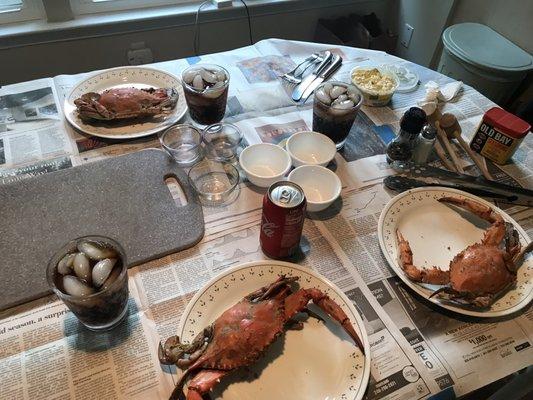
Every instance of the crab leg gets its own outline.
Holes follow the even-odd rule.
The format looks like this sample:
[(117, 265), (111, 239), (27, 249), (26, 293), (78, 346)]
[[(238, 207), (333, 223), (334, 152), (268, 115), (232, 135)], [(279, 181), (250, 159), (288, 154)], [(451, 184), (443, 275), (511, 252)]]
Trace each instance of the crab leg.
[(443, 197), (437, 200), (444, 203), (452, 204), (469, 211), (492, 224), (485, 232), (482, 244), (490, 244), (499, 245), (505, 236), (506, 232), (505, 223), (502, 217), (490, 207), (468, 199), (460, 199), (452, 197)]
[(312, 288), (310, 289), (301, 289), (289, 295), (285, 300), (285, 320), (287, 321), (306, 308), (310, 300), (339, 323), (355, 342), (364, 355), (364, 347), (361, 340), (355, 331), (348, 317), (338, 304), (333, 301), (329, 296), (317, 289)]
[(519, 268), (523, 262), (524, 260), (525, 255), (530, 252), (533, 251), (533, 241), (532, 241), (525, 247), (514, 256), (512, 260), (513, 271), (511, 272), (516, 272)]
[(277, 280), (270, 285), (261, 288), (247, 295), (245, 298), (251, 301), (263, 300), (274, 297), (275, 293), (278, 289), (287, 287), (287, 284), (298, 281), (298, 277), (290, 277), (280, 276)]
[(430, 268), (426, 269), (418, 267), (413, 264), (413, 254), (408, 241), (403, 237), (401, 233), (397, 230), (397, 238), (399, 251), (400, 265), (408, 277), (413, 281), (434, 284), (439, 284), (441, 285), (449, 283), (450, 277), (448, 272), (434, 266)]
[[(186, 400), (203, 400), (202, 396), (210, 391), (219, 383), (221, 378), (226, 375), (228, 371), (205, 369), (207, 370), (200, 370), (192, 377), (187, 386), (188, 390)], [(170, 400), (179, 400), (182, 393), (183, 384), (190, 372), (190, 370), (183, 375), (178, 384), (170, 396)]]

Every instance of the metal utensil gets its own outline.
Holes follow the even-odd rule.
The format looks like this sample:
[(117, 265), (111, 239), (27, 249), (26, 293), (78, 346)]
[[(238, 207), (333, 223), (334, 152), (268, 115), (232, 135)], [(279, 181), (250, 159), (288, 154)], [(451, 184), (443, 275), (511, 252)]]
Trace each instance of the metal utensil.
[(305, 90), (303, 94), (301, 99), (302, 103), (305, 103), (309, 97), (319, 85), (330, 77), (339, 69), (342, 64), (342, 57), (338, 55), (334, 55), (331, 62)]
[(488, 197), (500, 202), (533, 207), (533, 191), (519, 187), (512, 186), (488, 180), (482, 177), (476, 177), (468, 175), (459, 174), (433, 167), (425, 166), (424, 169), (418, 168), (413, 168), (404, 175), (389, 176), (384, 179), (385, 186), (390, 189), (401, 192), (406, 190), (424, 186), (436, 186), (452, 188), (462, 190), (483, 197)]
[(293, 70), (281, 76), (281, 78), (288, 82), (292, 84), (298, 84), (300, 83), (305, 72), (308, 68), (317, 63), (322, 61), (323, 59), (320, 53), (314, 53), (308, 57), (294, 68)]
[(324, 54), (324, 58), (322, 61), (311, 74), (307, 75), (295, 88), (293, 92), (291, 98), (296, 102), (300, 101), (304, 93), (307, 88), (318, 76), (329, 64), (331, 62), (332, 56), (331, 52), (327, 51)]

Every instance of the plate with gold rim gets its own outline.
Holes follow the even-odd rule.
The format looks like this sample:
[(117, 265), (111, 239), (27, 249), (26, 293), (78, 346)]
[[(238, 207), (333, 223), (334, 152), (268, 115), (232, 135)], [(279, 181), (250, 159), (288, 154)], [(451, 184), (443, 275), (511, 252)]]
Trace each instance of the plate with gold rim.
[[(181, 119), (187, 111), (187, 107), (183, 90), (180, 79), (172, 74), (158, 69), (145, 67), (118, 67), (99, 72), (79, 82), (65, 98), (63, 110), (65, 117), (72, 126), (85, 133), (90, 135), (108, 139), (130, 139), (143, 137), (155, 134), (169, 127)], [(178, 92), (178, 101), (174, 109), (168, 114), (156, 117), (136, 120), (106, 121), (100, 121), (88, 122), (81, 119), (78, 114), (74, 101), (82, 95), (89, 92), (101, 93), (106, 90), (117, 88), (130, 88), (131, 86), (138, 89), (155, 88), (175, 88)]]
[(437, 187), (428, 187), (408, 190), (391, 199), (382, 211), (378, 224), (378, 236), (381, 249), (388, 263), (401, 280), (418, 294), (441, 307), (463, 315), (486, 318), (499, 317), (512, 314), (527, 306), (533, 299), (533, 257), (527, 257), (518, 270), (516, 284), (498, 297), (488, 309), (479, 309), (469, 306), (460, 306), (438, 297), (430, 297), (434, 290), (440, 286), (421, 284), (413, 281), (408, 278), (399, 264), (396, 233), (398, 229), (408, 241), (413, 252), (413, 264), (422, 268), (437, 266), (446, 271), (452, 259), (465, 248), (481, 240), (489, 224), (468, 212), (439, 202), (438, 199), (446, 196), (472, 200), (488, 206), (501, 215), (505, 221), (511, 223), (518, 234), (522, 246), (526, 246), (530, 241), (529, 236), (519, 224), (504, 211), (485, 200), (467, 192), (449, 188)]
[(316, 306), (309, 307), (323, 318), (324, 322), (310, 317), (303, 324), (303, 330), (288, 330), (270, 345), (257, 363), (245, 369), (238, 370), (223, 378), (220, 384), (213, 389), (212, 398), (223, 400), (239, 400), (244, 399), (265, 400), (289, 398), (295, 400), (314, 399), (327, 400), (336, 399), (361, 400), (368, 385), (370, 370), (370, 345), (363, 322), (353, 303), (339, 288), (311, 269), (287, 262), (275, 261), (257, 261), (236, 266), (227, 270), (207, 283), (190, 301), (181, 319), (178, 335), (184, 342), (191, 342), (201, 330), (208, 326), (225, 311), (250, 293), (273, 282), (281, 275), (300, 277), (297, 284), (300, 288), (318, 288), (332, 298), (348, 316), (355, 330), (363, 342), (365, 354), (363, 354), (344, 330)]

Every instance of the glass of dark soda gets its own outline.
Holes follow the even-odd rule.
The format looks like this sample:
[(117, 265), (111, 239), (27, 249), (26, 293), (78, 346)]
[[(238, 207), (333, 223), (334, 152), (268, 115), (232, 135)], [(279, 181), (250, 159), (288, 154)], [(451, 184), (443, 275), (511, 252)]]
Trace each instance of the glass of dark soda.
[(313, 131), (321, 133), (327, 136), (333, 140), (338, 150), (343, 147), (363, 101), (363, 97), (357, 88), (353, 85), (338, 81), (324, 82), (315, 89), (313, 108)]
[(115, 240), (102, 236), (86, 236), (71, 241), (62, 247), (51, 259), (47, 267), (47, 282), (56, 295), (61, 299), (84, 326), (93, 331), (99, 331), (108, 330), (119, 324), (126, 314), (129, 294), (126, 256), (123, 249)]
[(182, 83), (185, 96), (191, 118), (197, 123), (201, 125), (210, 125), (219, 122), (223, 119), (225, 113), (227, 101), (230, 76), (228, 71), (222, 67), (214, 64), (198, 64), (185, 69), (182, 73)]

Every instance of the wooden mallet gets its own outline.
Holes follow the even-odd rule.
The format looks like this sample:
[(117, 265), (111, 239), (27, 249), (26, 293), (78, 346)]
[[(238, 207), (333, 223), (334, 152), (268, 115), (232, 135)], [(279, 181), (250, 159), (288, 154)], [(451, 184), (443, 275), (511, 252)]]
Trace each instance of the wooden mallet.
[(464, 173), (464, 169), (462, 167), (461, 162), (454, 148), (443, 129), (442, 129), (440, 125), (440, 121), (436, 121), (435, 125), (437, 132), (438, 137), (445, 147), (456, 169), (460, 173)]
[[(434, 146), (435, 151), (440, 159), (447, 169), (453, 172), (457, 172), (457, 170), (451, 161), (447, 157), (444, 149), (438, 140), (436, 140)], [(433, 113), (427, 116), (428, 123), (436, 127), (436, 123), (441, 119), (442, 115), (438, 107)]]
[(446, 134), (447, 138), (452, 139), (456, 139), (461, 146), (474, 162), (485, 178), (491, 180), (493, 179), (489, 172), (485, 163), (481, 156), (473, 151), (463, 138), (461, 134), (461, 128), (455, 115), (448, 113), (444, 113), (440, 119), (439, 123), (440, 127)]

